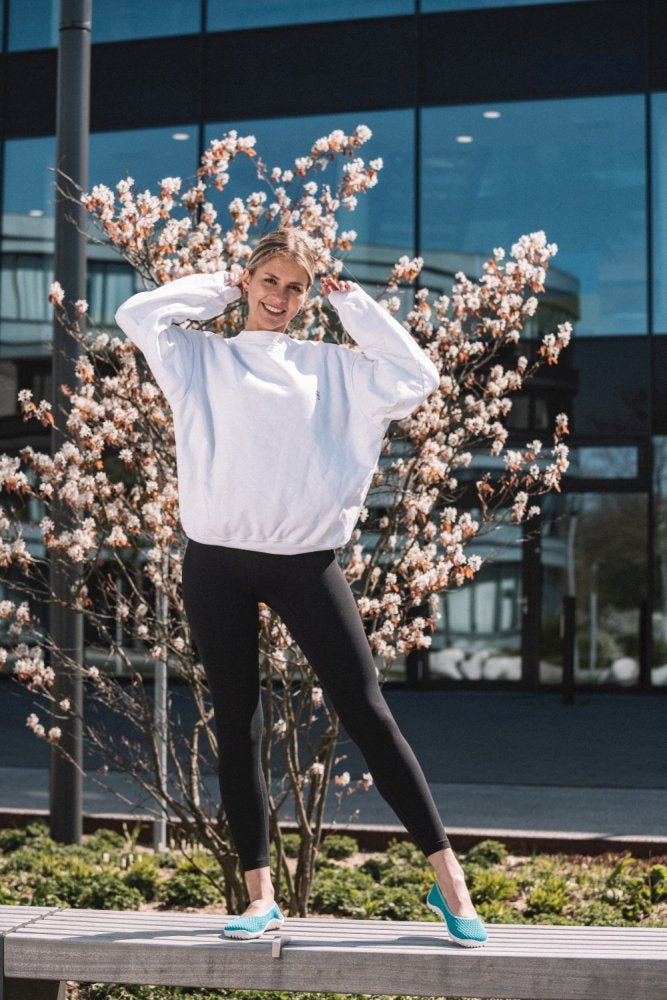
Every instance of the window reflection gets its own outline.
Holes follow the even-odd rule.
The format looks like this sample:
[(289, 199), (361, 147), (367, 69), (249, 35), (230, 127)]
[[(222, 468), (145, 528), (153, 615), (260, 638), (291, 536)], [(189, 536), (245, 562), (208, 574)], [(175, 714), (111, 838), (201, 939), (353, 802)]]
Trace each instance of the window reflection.
[[(53, 279), (55, 179), (55, 138), (48, 136), (34, 139), (13, 140), (6, 143), (2, 225), (2, 253), (0, 275), (0, 353), (4, 356), (36, 356), (50, 353), (52, 336), (52, 309), (48, 302), (48, 289)], [(148, 189), (157, 194), (159, 181), (166, 176), (182, 176), (184, 183), (193, 178), (197, 165), (197, 128), (190, 125), (165, 128), (91, 134), (88, 191), (98, 184), (105, 184), (114, 190), (118, 181), (127, 175), (134, 177), (136, 193)], [(113, 250), (90, 241), (88, 248), (87, 299), (92, 322), (112, 325), (116, 307), (136, 289), (132, 270)], [(91, 221), (90, 235), (96, 238), (100, 235)]]
[[(392, 266), (401, 255), (414, 253), (413, 193), (414, 189), (414, 116), (412, 110), (391, 110), (380, 112), (358, 112), (324, 116), (226, 122), (208, 125), (206, 131), (206, 143), (234, 128), (241, 135), (255, 135), (258, 158), (241, 157), (230, 165), (230, 182), (222, 193), (211, 192), (211, 200), (220, 212), (218, 220), (225, 229), (229, 219), (228, 205), (234, 197), (246, 198), (253, 191), (266, 191), (268, 206), (273, 200), (271, 189), (257, 177), (256, 159), (261, 158), (270, 173), (274, 166), (293, 170), (295, 158), (307, 155), (317, 139), (338, 128), (350, 135), (359, 124), (367, 125), (373, 134), (370, 140), (359, 148), (358, 154), (366, 162), (382, 157), (383, 167), (378, 174), (378, 183), (365, 194), (360, 194), (354, 212), (338, 212), (339, 234), (352, 228), (358, 235), (350, 251), (342, 251), (336, 255), (349, 264), (350, 272), (343, 276), (365, 283), (376, 279), (385, 281)], [(286, 189), (291, 198), (296, 198), (304, 180), (318, 183), (318, 194), (322, 184), (328, 184), (333, 193), (343, 176), (342, 167), (350, 161), (337, 156), (323, 171), (311, 172), (306, 179), (297, 177)]]
[[(138, 3), (134, 0), (94, 0), (92, 19), (92, 43), (195, 33), (201, 30), (201, 0), (169, 0), (168, 4), (160, 0)], [(60, 0), (10, 0), (9, 23), (9, 50), (23, 50), (56, 47), (58, 42)]]
[[(526, 6), (538, 4), (543, 5), (545, 0), (422, 0), (420, 9), (423, 13), (439, 11), (494, 8), (516, 6)], [(547, 0), (550, 4), (578, 2), (576, 0)]]
[(186, 185), (186, 178), (193, 178), (198, 165), (198, 127), (193, 124), (156, 128), (92, 133), (90, 140), (89, 190), (96, 184), (105, 184), (115, 189), (116, 183), (126, 175), (133, 177), (135, 193), (147, 188), (157, 194), (159, 181), (166, 176), (178, 176), (183, 179), (183, 189)]
[(14, 213), (29, 217), (39, 217), (43, 215), (53, 215), (54, 185), (55, 174), (53, 170), (56, 145), (54, 136), (43, 136), (31, 138), (6, 140), (4, 144), (4, 169), (2, 207), (3, 213)]
[(246, 0), (242, 3), (232, 3), (227, 0), (207, 0), (207, 29), (217, 31), (251, 27), (290, 24), (378, 17), (414, 13), (416, 0), (323, 0), (316, 4), (309, 0)]
[(543, 593), (540, 647), (540, 679), (545, 684), (562, 682), (563, 647), (560, 618), (563, 594), (574, 596), (576, 603), (576, 628), (574, 658), (576, 684), (634, 686), (638, 683), (642, 616), (646, 614), (646, 553), (647, 497), (643, 494), (606, 494), (586, 493), (575, 495), (549, 495), (545, 497), (542, 541)]
[(578, 281), (578, 316), (574, 335), (637, 333), (646, 332), (645, 199), (644, 98), (639, 95), (432, 108), (422, 110), (422, 218), (421, 251), (424, 255), (491, 254), (493, 246), (502, 246), (508, 251), (521, 234), (543, 229), (560, 250), (553, 261), (559, 273)]
[(652, 121), (653, 210), (653, 245), (654, 255), (653, 278), (653, 328), (656, 333), (667, 333), (667, 277), (665, 273), (667, 266), (667, 93), (651, 94)]
[(654, 442), (654, 492), (656, 497), (655, 510), (655, 551), (656, 555), (655, 580), (656, 589), (653, 620), (653, 658), (652, 683), (657, 686), (667, 686), (667, 437), (657, 437)]
[(570, 448), (568, 458), (570, 463), (566, 475), (570, 477), (593, 479), (633, 479), (637, 477), (639, 472), (638, 463), (639, 456), (637, 446), (615, 446), (583, 446)]

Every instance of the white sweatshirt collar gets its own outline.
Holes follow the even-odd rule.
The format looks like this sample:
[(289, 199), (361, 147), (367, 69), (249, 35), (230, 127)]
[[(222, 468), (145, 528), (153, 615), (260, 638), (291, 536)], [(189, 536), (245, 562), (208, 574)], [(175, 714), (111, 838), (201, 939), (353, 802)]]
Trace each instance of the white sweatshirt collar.
[(274, 340), (291, 339), (288, 334), (277, 331), (243, 329), (236, 335), (236, 339), (241, 338), (245, 340), (254, 341), (265, 343), (269, 343)]

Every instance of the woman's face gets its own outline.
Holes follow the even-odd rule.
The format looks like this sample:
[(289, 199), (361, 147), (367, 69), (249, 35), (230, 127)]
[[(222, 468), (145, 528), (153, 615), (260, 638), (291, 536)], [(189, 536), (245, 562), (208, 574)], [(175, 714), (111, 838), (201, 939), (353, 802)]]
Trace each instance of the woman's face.
[(246, 330), (275, 330), (283, 334), (289, 323), (302, 307), (308, 296), (308, 272), (299, 264), (285, 257), (275, 256), (259, 265), (252, 277), (247, 267), (242, 274), (241, 285), (248, 295), (248, 319), (246, 325)]
[(281, 256), (274, 256), (258, 266), (252, 276), (246, 267), (243, 273), (241, 285), (248, 297), (248, 317), (245, 329), (254, 330), (273, 330), (283, 333), (288, 324), (302, 307), (307, 297), (309, 289), (308, 273), (302, 266), (291, 260)]

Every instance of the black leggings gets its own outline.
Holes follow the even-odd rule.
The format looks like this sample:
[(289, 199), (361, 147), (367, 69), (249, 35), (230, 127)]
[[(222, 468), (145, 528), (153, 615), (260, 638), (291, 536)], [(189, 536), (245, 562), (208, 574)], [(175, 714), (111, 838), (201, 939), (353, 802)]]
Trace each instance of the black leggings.
[(268, 798), (261, 760), (263, 721), (259, 674), (259, 600), (277, 612), (311, 665), (349, 737), (358, 745), (376, 786), (426, 856), (450, 845), (419, 762), (399, 729), (381, 692), (371, 650), (353, 593), (332, 548), (288, 556), (201, 543), (188, 538), (182, 569), (182, 595), (192, 638), (206, 674), (213, 704), (219, 751), (219, 777), (221, 798), (243, 871), (269, 866)]

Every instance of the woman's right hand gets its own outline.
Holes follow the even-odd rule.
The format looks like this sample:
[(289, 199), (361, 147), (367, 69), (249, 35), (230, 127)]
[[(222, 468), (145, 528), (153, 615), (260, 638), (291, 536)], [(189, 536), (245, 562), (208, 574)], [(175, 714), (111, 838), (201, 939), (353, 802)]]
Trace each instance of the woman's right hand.
[(243, 273), (239, 274), (237, 279), (233, 279), (231, 271), (226, 271), (225, 274), (226, 275), (225, 280), (228, 287), (237, 287), (243, 293), (244, 290), (242, 286)]
[(355, 283), (345, 280), (341, 280), (335, 276), (331, 275), (325, 275), (320, 278), (320, 280), (322, 291), (324, 295), (328, 295), (333, 291), (352, 291)]

